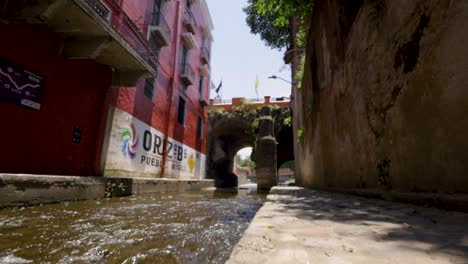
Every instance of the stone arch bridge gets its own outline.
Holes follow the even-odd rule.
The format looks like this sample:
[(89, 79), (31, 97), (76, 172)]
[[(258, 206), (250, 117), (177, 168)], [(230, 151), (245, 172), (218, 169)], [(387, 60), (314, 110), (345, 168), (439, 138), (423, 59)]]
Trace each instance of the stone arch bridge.
[(269, 97), (265, 97), (265, 101), (259, 102), (249, 102), (242, 98), (233, 98), (232, 102), (226, 103), (215, 103), (211, 99), (209, 114), (208, 130), (207, 177), (215, 180), (217, 187), (222, 188), (237, 187), (237, 177), (233, 172), (234, 159), (238, 151), (246, 147), (253, 147), (252, 160), (256, 161), (258, 189), (268, 189), (277, 184), (277, 171), (283, 163), (294, 159), (292, 127), (286, 123), (291, 114), (289, 107), (289, 101), (277, 100), (272, 102)]

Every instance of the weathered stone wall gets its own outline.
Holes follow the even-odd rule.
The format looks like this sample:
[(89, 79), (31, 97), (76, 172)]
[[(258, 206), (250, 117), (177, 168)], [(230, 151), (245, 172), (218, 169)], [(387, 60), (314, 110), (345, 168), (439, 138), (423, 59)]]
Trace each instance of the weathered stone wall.
[(230, 188), (238, 185), (238, 180), (236, 176), (233, 172), (234, 159), (237, 152), (245, 147), (250, 147), (254, 145), (255, 137), (247, 132), (251, 130), (252, 123), (256, 118), (256, 113), (244, 115), (239, 113), (233, 114), (227, 114), (223, 113), (218, 115), (214, 114), (210, 114), (208, 125), (207, 154), (207, 162), (206, 166), (208, 179), (215, 179), (216, 188)]
[(301, 155), (300, 182), (306, 186), (358, 188), (378, 188), (414, 191), (468, 192), (468, 0), (316, 0), (309, 33), (303, 86), (304, 136)]
[(269, 190), (278, 183), (277, 170), (277, 149), (276, 145), (277, 143), (274, 131), (274, 120), (271, 114), (271, 109), (265, 106), (261, 110), (260, 116), (258, 120), (258, 131), (256, 143), (256, 165), (257, 187), (260, 190)]
[[(259, 113), (259, 109), (252, 111), (250, 109), (231, 112), (221, 110), (216, 106), (212, 106), (209, 116), (208, 129), (208, 137), (206, 167), (207, 179), (215, 179), (217, 187), (224, 188), (234, 187), (238, 185), (238, 181), (237, 177), (233, 172), (234, 157), (239, 150), (246, 147), (254, 147), (252, 158), (258, 165), (259, 159), (266, 160), (275, 160), (276, 167), (287, 161), (294, 160), (292, 148), (292, 129), (285, 125), (285, 119), (290, 116), (289, 109), (281, 108), (271, 108), (270, 118), (273, 122), (272, 134), (271, 138), (276, 140), (275, 151), (265, 150), (269, 155), (256, 155), (258, 144), (256, 144), (256, 138), (260, 128), (255, 126), (257, 120), (260, 127)], [(276, 169), (272, 175), (276, 175)], [(270, 159), (270, 154), (273, 155)]]

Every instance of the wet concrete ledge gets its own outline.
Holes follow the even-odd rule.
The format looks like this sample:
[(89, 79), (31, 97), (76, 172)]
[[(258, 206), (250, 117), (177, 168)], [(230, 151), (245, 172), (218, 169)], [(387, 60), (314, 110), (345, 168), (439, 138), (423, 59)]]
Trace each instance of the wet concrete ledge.
[(168, 179), (136, 178), (93, 177), (67, 176), (41, 175), (17, 174), (0, 174), (0, 208), (19, 206), (24, 206), (67, 201), (82, 200), (124, 196), (143, 193), (174, 192), (177, 191), (194, 191), (215, 186), (213, 180), (190, 180)]

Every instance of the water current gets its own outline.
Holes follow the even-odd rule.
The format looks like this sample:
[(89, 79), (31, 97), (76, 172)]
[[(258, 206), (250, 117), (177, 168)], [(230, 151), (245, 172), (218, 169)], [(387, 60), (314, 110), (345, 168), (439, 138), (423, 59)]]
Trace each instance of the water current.
[(241, 190), (233, 192), (212, 191), (139, 195), (128, 197), (83, 201), (0, 210), (0, 263), (224, 263), (264, 200), (265, 195), (257, 195), (254, 191)]

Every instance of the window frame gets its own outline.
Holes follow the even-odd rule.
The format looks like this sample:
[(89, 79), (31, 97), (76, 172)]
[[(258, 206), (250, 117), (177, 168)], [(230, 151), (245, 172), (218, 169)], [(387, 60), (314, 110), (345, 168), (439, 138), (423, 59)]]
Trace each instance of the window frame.
[[(148, 98), (152, 101), (154, 100), (155, 95), (155, 91), (156, 83), (155, 78), (148, 78), (146, 79), (145, 80), (144, 86), (143, 88), (143, 92), (144, 96)], [(151, 89), (149, 90), (148, 91), (148, 86), (151, 85)]]
[(159, 25), (161, 20), (162, 12), (164, 1), (165, 0), (154, 0), (152, 17), (151, 18), (151, 24), (154, 25)]
[(199, 139), (203, 139), (203, 119), (202, 117), (198, 117), (197, 130), (197, 136)]
[[(179, 98), (178, 110), (178, 114), (177, 119), (178, 123), (184, 126), (185, 126), (186, 120), (186, 103), (185, 99), (181, 96)], [(183, 107), (183, 109), (180, 108)]]
[(200, 76), (199, 83), (199, 90), (198, 88), (200, 98), (202, 98), (203, 91), (204, 77), (202, 76)]

